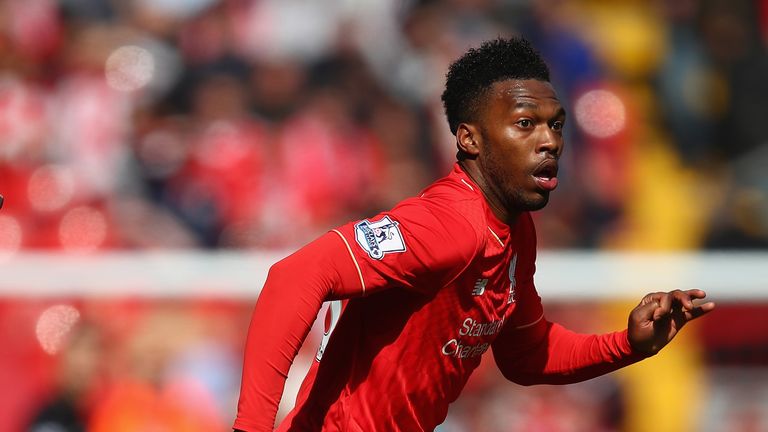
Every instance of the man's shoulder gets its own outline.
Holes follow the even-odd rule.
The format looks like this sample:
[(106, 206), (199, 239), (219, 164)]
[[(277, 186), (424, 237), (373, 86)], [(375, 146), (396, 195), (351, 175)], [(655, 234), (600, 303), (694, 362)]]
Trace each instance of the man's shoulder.
[(465, 220), (474, 227), (484, 227), (485, 210), (482, 196), (476, 193), (473, 185), (454, 176), (448, 176), (434, 182), (415, 197), (402, 201), (397, 207), (405, 208), (412, 207), (419, 207), (428, 211), (439, 218), (456, 219)]

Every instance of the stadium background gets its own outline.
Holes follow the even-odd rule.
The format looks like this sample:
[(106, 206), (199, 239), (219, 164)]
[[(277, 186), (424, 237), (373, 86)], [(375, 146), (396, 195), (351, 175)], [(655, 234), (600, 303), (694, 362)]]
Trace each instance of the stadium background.
[[(547, 210), (535, 214), (543, 259), (539, 280), (549, 317), (582, 332), (623, 327), (636, 290), (670, 290), (688, 279), (665, 278), (663, 265), (708, 256), (718, 311), (689, 327), (683, 336), (657, 357), (610, 376), (574, 386), (522, 388), (505, 382), (487, 361), (450, 412), (440, 431), (768, 431), (768, 279), (765, 266), (768, 242), (768, 0), (597, 1), (449, 0), (438, 1), (310, 0), (4, 0), (0, 3), (0, 191), (7, 199), (0, 218), (0, 431), (51, 430), (55, 421), (92, 431), (226, 431), (233, 418), (239, 384), (241, 352), (251, 310), (268, 263), (335, 225), (385, 209), (447, 172), (455, 154), (439, 100), (446, 66), (472, 44), (497, 35), (523, 34), (534, 42), (552, 67), (552, 79), (570, 113), (560, 186)], [(563, 256), (596, 272), (578, 277), (595, 280), (568, 292), (542, 282)], [(629, 253), (653, 257), (652, 264), (623, 270), (606, 264)], [(300, 356), (304, 365), (314, 354), (323, 323), (318, 323)], [(646, 280), (658, 274), (655, 285), (617, 292), (628, 282)], [(570, 274), (560, 272), (554, 282), (572, 283)], [(301, 370), (291, 374), (294, 392)]]

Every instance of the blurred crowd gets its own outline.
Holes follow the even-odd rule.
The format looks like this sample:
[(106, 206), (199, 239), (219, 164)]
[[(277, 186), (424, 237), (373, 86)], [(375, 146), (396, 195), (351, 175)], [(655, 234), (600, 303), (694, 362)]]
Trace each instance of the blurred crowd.
[(43, 302), (0, 300), (0, 336), (5, 352), (0, 358), (0, 430), (7, 432), (82, 432), (86, 431), (161, 432), (225, 431), (230, 427), (237, 401), (241, 361), (241, 347), (253, 302), (202, 301), (196, 300), (173, 301), (56, 299)]
[[(523, 35), (532, 41), (552, 68), (552, 80), (568, 113), (560, 186), (546, 211), (536, 213), (539, 242), (543, 248), (666, 250), (768, 248), (768, 105), (768, 1), (764, 0), (535, 0), (0, 0), (0, 193), (6, 197), (0, 216), (0, 260), (24, 251), (92, 252), (115, 250), (194, 249), (292, 249), (335, 226), (385, 210), (449, 172), (456, 150), (439, 102), (447, 66), (469, 47), (496, 36)], [(252, 302), (105, 302), (78, 298), (35, 302), (0, 299), (0, 337), (11, 350), (0, 358), (0, 376), (16, 391), (0, 396), (0, 430), (71, 430), (176, 431), (225, 430), (230, 424), (238, 388), (240, 354)], [(498, 377), (484, 371), (453, 410), (442, 430), (620, 430), (624, 407), (613, 379), (565, 389), (539, 388), (524, 392), (495, 386)]]
[(447, 65), (469, 47), (491, 37), (521, 34), (532, 40), (552, 67), (553, 80), (569, 113), (561, 187), (548, 211), (537, 214), (542, 246), (562, 248), (631, 248), (638, 249), (765, 248), (768, 244), (768, 178), (761, 169), (768, 160), (768, 131), (762, 123), (768, 116), (768, 7), (765, 1), (688, 0), (651, 2), (450, 0), (437, 1), (179, 0), (117, 2), (105, 0), (6, 0), (0, 4), (0, 183), (7, 204), (0, 218), (0, 246), (6, 253), (19, 249), (292, 248), (333, 226), (384, 210), (448, 172), (456, 151), (439, 102)]

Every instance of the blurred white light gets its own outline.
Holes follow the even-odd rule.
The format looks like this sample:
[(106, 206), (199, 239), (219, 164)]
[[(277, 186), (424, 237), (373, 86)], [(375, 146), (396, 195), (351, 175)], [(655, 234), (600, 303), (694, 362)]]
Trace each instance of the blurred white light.
[(189, 19), (218, 1), (216, 0), (137, 0), (138, 4), (164, 17), (179, 21)]
[(152, 79), (155, 69), (155, 64), (153, 56), (149, 51), (141, 47), (128, 45), (120, 47), (111, 53), (106, 61), (105, 70), (106, 79), (109, 86), (119, 91), (128, 92), (137, 90), (147, 85)]
[(27, 193), (30, 204), (35, 210), (42, 211), (55, 211), (60, 209), (69, 203), (74, 194), (75, 186), (74, 176), (71, 169), (65, 166), (47, 165), (36, 169), (30, 177), (27, 187)]
[(107, 224), (106, 219), (102, 212), (96, 209), (85, 206), (72, 208), (65, 214), (60, 223), (59, 228), (59, 239), (61, 244), (64, 249), (75, 252), (91, 252), (97, 249), (103, 243), (106, 238), (107, 230)]
[(598, 138), (608, 138), (615, 135), (624, 130), (626, 123), (626, 108), (620, 97), (611, 91), (603, 89), (599, 89), (586, 92), (577, 99), (575, 103), (575, 117), (577, 122), (583, 131), (588, 134)]
[(0, 262), (8, 259), (16, 253), (20, 249), (22, 241), (22, 229), (17, 219), (11, 216), (0, 214)]
[(80, 315), (79, 311), (71, 305), (54, 305), (44, 310), (36, 322), (36, 335), (42, 349), (47, 353), (51, 355), (58, 353), (63, 346), (72, 327), (79, 321)]

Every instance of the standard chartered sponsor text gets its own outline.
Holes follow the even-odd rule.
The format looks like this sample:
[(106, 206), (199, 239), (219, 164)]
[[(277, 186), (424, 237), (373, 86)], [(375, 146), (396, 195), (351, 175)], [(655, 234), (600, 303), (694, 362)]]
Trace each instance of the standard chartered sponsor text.
[[(490, 346), (490, 342), (472, 343), (471, 339), (467, 341), (458, 338), (454, 338), (446, 342), (441, 348), (441, 354), (462, 359), (481, 356)], [(504, 320), (502, 319), (485, 322), (479, 322), (469, 316), (463, 321), (459, 327), (458, 333), (460, 337), (471, 338), (495, 335), (501, 330)]]

